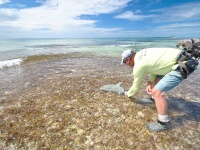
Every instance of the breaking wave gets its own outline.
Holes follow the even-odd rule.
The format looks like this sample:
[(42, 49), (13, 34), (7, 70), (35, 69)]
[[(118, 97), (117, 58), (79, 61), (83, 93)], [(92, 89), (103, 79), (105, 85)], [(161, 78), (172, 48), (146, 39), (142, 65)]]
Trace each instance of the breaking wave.
[(19, 58), (10, 60), (0, 61), (0, 69), (7, 67), (12, 67), (13, 66), (20, 65), (23, 61), (23, 59)]

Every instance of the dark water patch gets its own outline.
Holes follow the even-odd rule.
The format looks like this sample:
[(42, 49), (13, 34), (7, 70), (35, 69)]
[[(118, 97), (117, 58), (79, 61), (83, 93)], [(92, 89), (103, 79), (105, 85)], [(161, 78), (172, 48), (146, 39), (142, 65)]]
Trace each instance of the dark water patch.
[(75, 51), (74, 53), (58, 54), (48, 54), (38, 55), (28, 56), (24, 59), (23, 63), (32, 62), (43, 61), (47, 60), (60, 59), (65, 59), (69, 58), (82, 57), (85, 55), (90, 55), (88, 54), (77, 53)]
[(58, 48), (64, 48), (62, 47), (67, 48), (71, 48), (78, 47), (78, 45), (62, 44), (49, 44), (47, 45), (38, 45), (26, 46), (24, 47), (33, 48), (46, 48), (44, 49), (55, 48), (55, 49)]
[(200, 122), (200, 102), (194, 102), (186, 100), (182, 98), (173, 97), (169, 97), (168, 101), (169, 103), (169, 110), (175, 112), (175, 116), (174, 114), (172, 117), (173, 122), (176, 122), (176, 126), (177, 124), (179, 128), (181, 126), (185, 123), (185, 121), (189, 122), (193, 121)]

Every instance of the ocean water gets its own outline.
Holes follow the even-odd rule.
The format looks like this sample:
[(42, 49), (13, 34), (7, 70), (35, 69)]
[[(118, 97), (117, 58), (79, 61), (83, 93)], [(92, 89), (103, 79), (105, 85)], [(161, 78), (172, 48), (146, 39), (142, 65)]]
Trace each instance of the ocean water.
[(30, 56), (38, 56), (48, 54), (64, 54), (74, 52), (87, 52), (91, 53), (95, 55), (106, 56), (120, 56), (124, 49), (134, 49), (136, 52), (144, 48), (155, 47), (176, 47), (176, 43), (181, 39), (171, 38), (134, 38), (126, 39), (120, 38), (122, 39), (0, 39), (0, 69), (7, 67), (11, 67), (16, 65), (20, 65), (24, 59)]
[[(0, 40), (0, 103), (2, 99), (3, 100), (8, 99), (8, 95), (14, 95), (22, 91), (27, 87), (31, 87), (27, 94), (30, 94), (33, 87), (42, 80), (49, 78), (54, 78), (58, 75), (62, 76), (72, 76), (72, 77), (76, 74), (78, 75), (84, 72), (88, 69), (90, 75), (98, 70), (98, 67), (105, 68), (105, 66), (111, 70), (114, 68), (111, 64), (109, 67), (109, 62), (113, 62), (116, 58), (116, 65), (120, 61), (121, 53), (126, 49), (132, 49), (138, 51), (144, 48), (159, 47), (170, 47), (175, 48), (177, 42), (182, 39), (170, 38), (138, 38), (124, 39), (120, 39), (16, 39)], [(189, 90), (193, 91), (197, 93), (193, 99), (193, 100), (198, 101), (199, 99), (198, 93), (199, 89), (199, 71), (197, 70), (191, 78), (192, 80), (186, 81), (194, 86), (190, 86)], [(113, 60), (107, 61), (105, 65), (99, 66), (104, 59), (114, 57)], [(88, 56), (92, 56), (92, 59), (84, 59)], [(118, 67), (117, 69), (121, 70), (124, 67)], [(93, 65), (95, 69), (91, 69)], [(111, 71), (116, 73), (116, 70)], [(130, 73), (131, 75), (131, 69), (129, 69)], [(84, 55), (83, 59), (81, 55)], [(101, 62), (97, 62), (98, 59)], [(84, 71), (81, 72), (82, 68)]]
[[(89, 145), (85, 143), (93, 143), (91, 148), (98, 148), (112, 147), (116, 149), (116, 139), (118, 139), (117, 144), (125, 148), (134, 149), (131, 143), (137, 147), (143, 145), (152, 149), (163, 149), (169, 146), (173, 149), (186, 147), (186, 149), (198, 149), (199, 141), (200, 103), (200, 70), (198, 69), (190, 76), (175, 88), (166, 94), (166, 98), (169, 103), (169, 115), (173, 126), (173, 130), (165, 133), (155, 134), (146, 132), (146, 123), (157, 119), (155, 104), (149, 107), (137, 104), (137, 101), (132, 101), (121, 95), (101, 91), (99, 87), (109, 84), (115, 84), (122, 82), (122, 86), (126, 91), (132, 86), (132, 68), (125, 65), (120, 65), (121, 59), (121, 53), (126, 49), (132, 49), (138, 51), (144, 48), (159, 47), (170, 47), (175, 48), (177, 42), (182, 39), (170, 38), (133, 38), (131, 39), (18, 39), (0, 40), (0, 115), (1, 119), (0, 128), (1, 128), (0, 145), (4, 149), (19, 149), (28, 147), (34, 149), (52, 149), (52, 143), (56, 140), (56, 146), (70, 147), (87, 149)], [(146, 75), (140, 89), (133, 99), (135, 100), (151, 96), (146, 93)], [(3, 146), (2, 141), (12, 145), (9, 147)], [(14, 148), (14, 146), (19, 143), (19, 147)], [(163, 143), (167, 146), (162, 147)]]

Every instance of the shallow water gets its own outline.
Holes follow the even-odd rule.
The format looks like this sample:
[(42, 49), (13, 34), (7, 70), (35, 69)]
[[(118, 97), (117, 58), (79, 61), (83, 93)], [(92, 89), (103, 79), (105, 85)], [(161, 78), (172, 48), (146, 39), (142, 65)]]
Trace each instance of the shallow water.
[[(128, 90), (132, 83), (132, 70), (128, 67), (120, 64), (120, 56), (123, 49), (132, 48), (137, 51), (143, 48), (150, 47), (174, 47), (178, 39), (160, 38), (138, 38), (136, 39), (22, 39), (6, 41), (0, 41), (0, 112), (0, 149), (200, 149), (199, 145), (200, 129), (200, 104), (199, 81), (200, 73), (199, 69), (193, 73), (190, 77), (173, 90), (165, 95), (169, 104), (169, 114), (173, 130), (168, 132), (151, 133), (146, 130), (146, 124), (157, 120), (157, 115), (155, 105), (146, 106), (136, 103), (139, 98), (150, 97), (145, 93), (146, 76), (140, 90), (132, 100), (124, 96), (109, 92), (104, 92), (100, 90), (101, 86), (109, 84), (116, 84), (122, 81), (122, 87)], [(21, 59), (23, 61), (18, 64)]]
[(63, 56), (57, 55), (53, 57), (31, 58), (26, 62), (18, 66), (5, 68), (0, 77), (0, 111), (1, 126), (0, 139), (0, 148), (5, 149), (17, 148), (18, 149), (59, 149), (148, 149), (199, 149), (200, 123), (200, 110), (199, 77), (199, 69), (195, 72), (186, 80), (173, 90), (166, 94), (167, 100), (169, 104), (169, 114), (173, 129), (171, 132), (151, 133), (147, 131), (145, 125), (148, 123), (156, 120), (157, 116), (155, 105), (146, 106), (138, 104), (137, 100), (144, 97), (150, 97), (145, 93), (146, 76), (140, 90), (136, 95), (135, 99), (131, 100), (121, 95), (113, 93), (100, 91), (100, 87), (107, 84), (115, 84), (122, 82), (122, 87), (126, 89), (130, 88), (132, 81), (132, 71), (129, 67), (120, 65), (120, 57), (104, 57), (80, 53), (71, 53), (73, 54)]

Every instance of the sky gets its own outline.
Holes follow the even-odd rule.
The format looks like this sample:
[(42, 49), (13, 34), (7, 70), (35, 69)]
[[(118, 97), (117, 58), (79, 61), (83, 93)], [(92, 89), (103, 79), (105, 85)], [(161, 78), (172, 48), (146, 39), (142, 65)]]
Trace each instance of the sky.
[(200, 0), (124, 0), (0, 0), (0, 38), (123, 38), (146, 37), (169, 37), (173, 36), (178, 37), (187, 37), (200, 38)]

